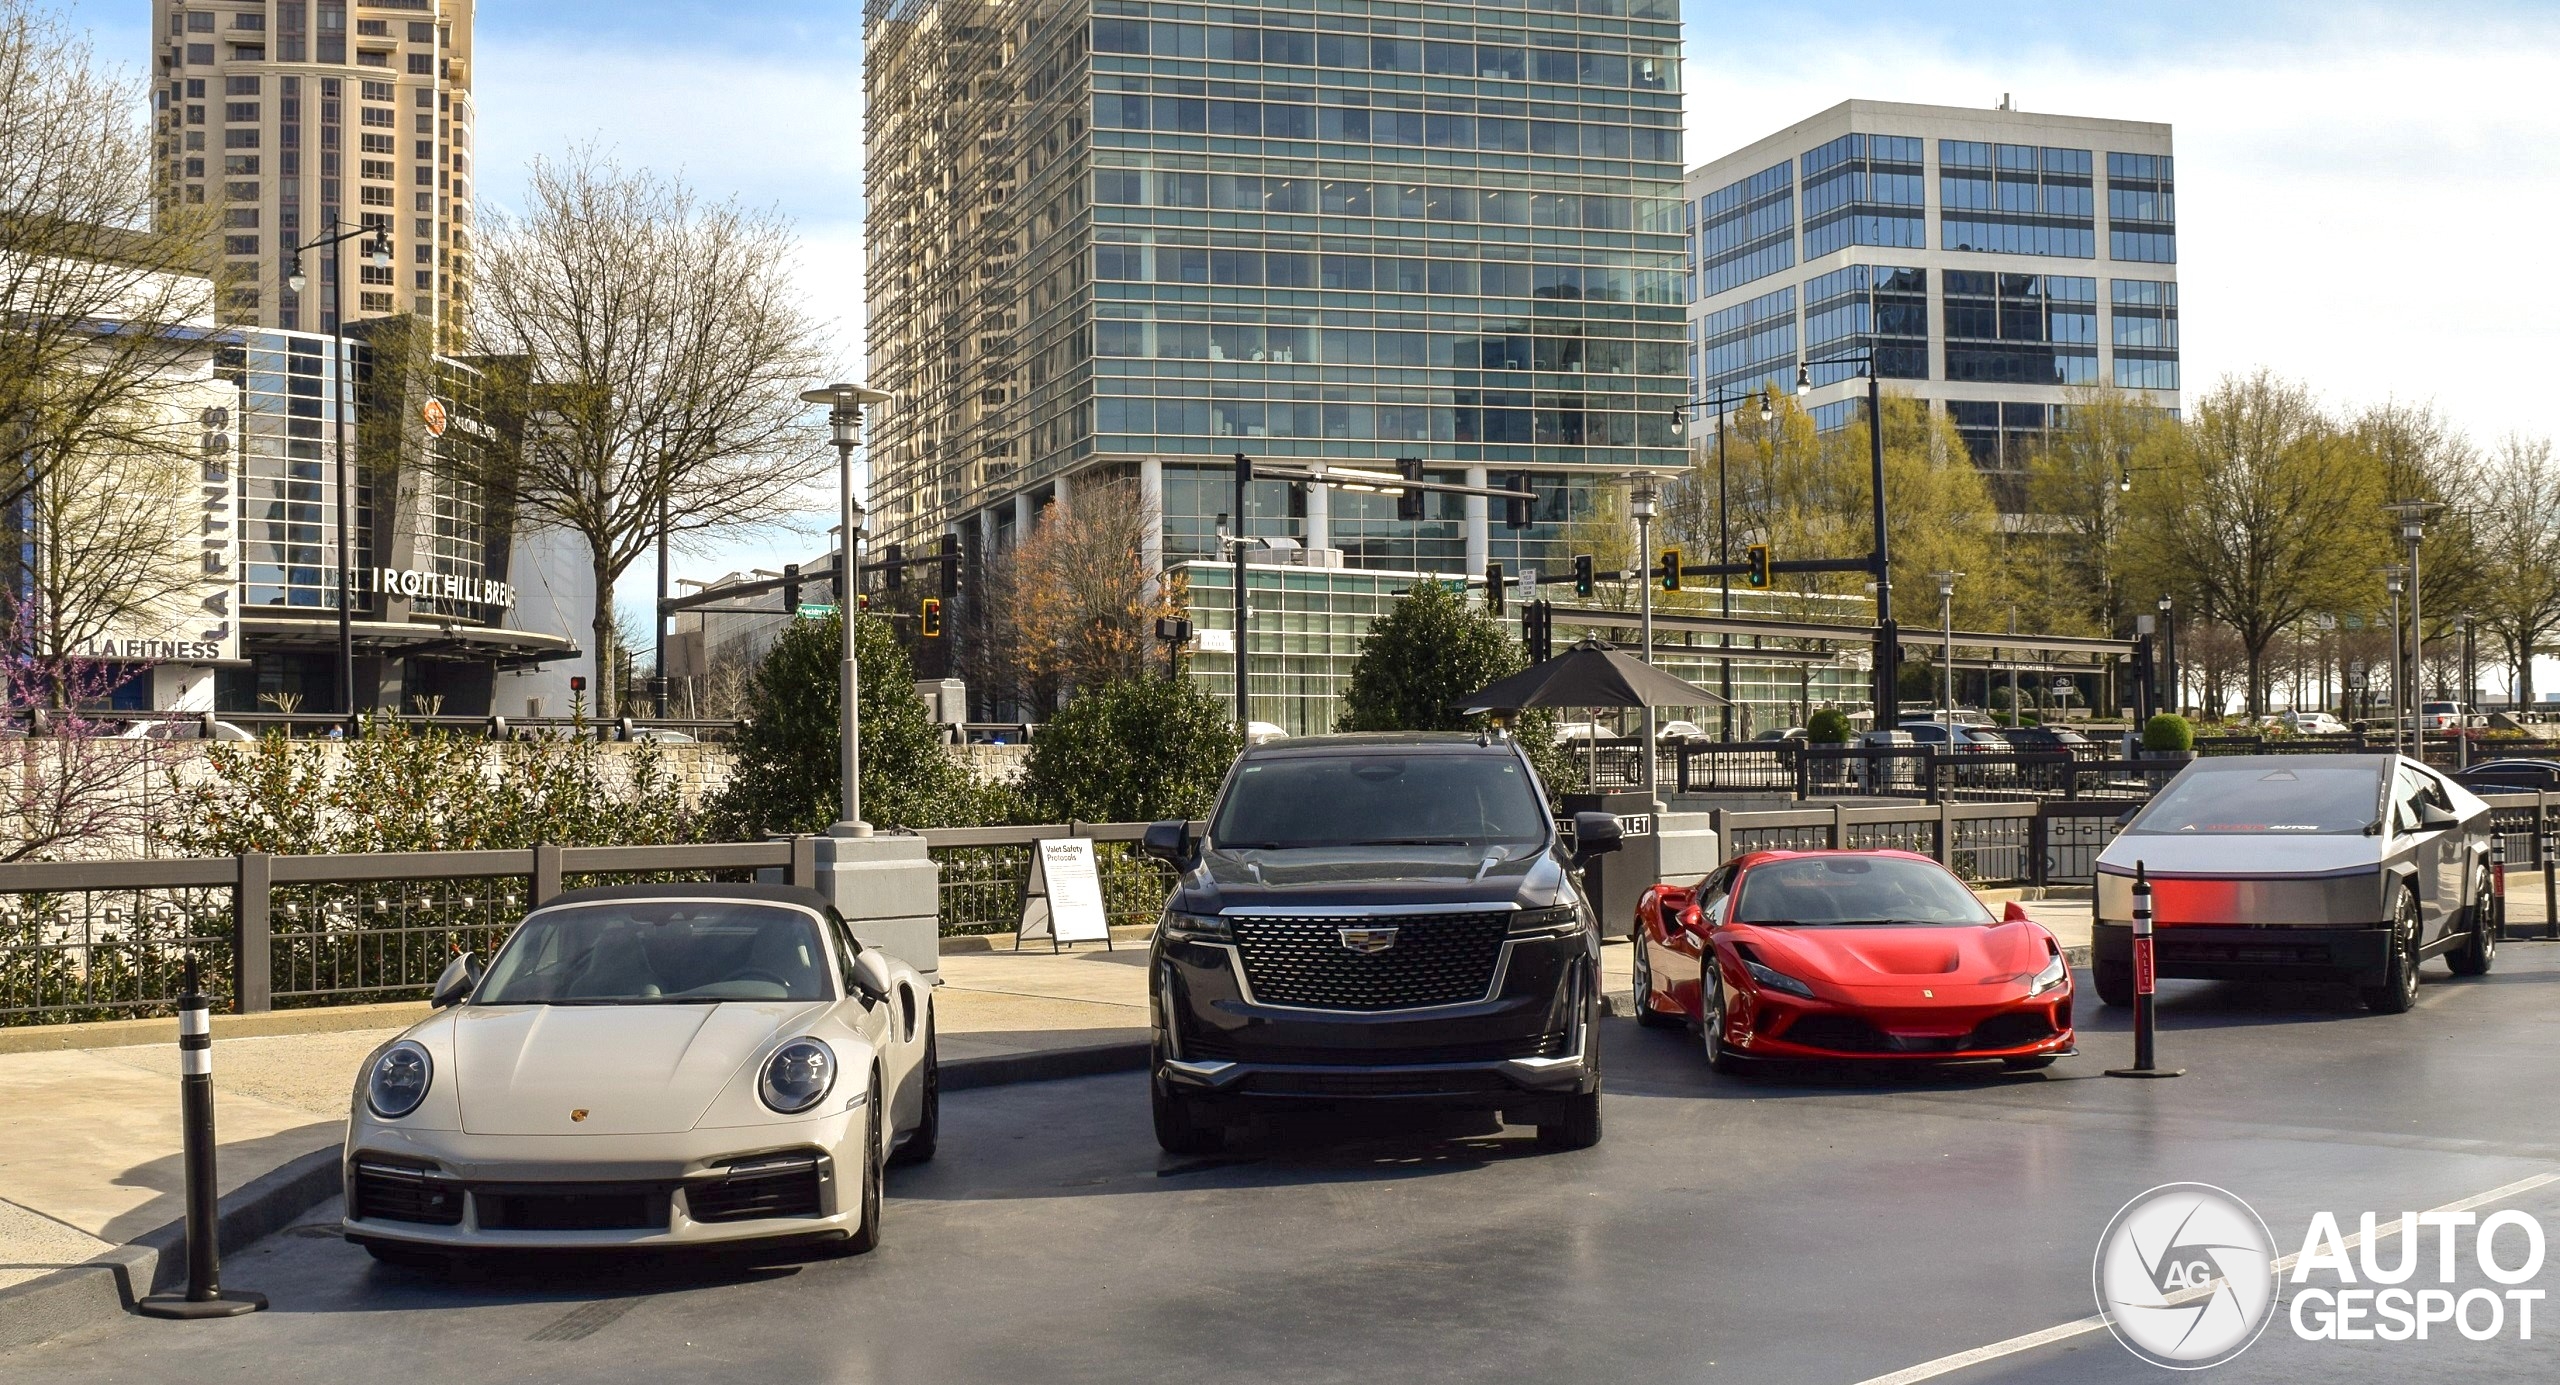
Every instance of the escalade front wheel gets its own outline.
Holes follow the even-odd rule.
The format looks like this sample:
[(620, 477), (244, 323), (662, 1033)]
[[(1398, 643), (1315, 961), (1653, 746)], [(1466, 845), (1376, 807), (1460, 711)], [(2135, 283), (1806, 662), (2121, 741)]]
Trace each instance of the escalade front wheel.
[[(1168, 1153), (1182, 1155), (1202, 1155), (1216, 1153), (1225, 1146), (1225, 1125), (1202, 1108), (1200, 1102), (1173, 1092), (1161, 1078), (1151, 1076), (1150, 1085), (1152, 1120), (1155, 1134), (1161, 1148)], [(1157, 1061), (1159, 1068), (1163, 1058), (1159, 1051)]]
[(1595, 1091), (1558, 1099), (1556, 1105), (1541, 1113), (1536, 1127), (1538, 1144), (1541, 1149), (1553, 1152), (1587, 1149), (1596, 1145), (1602, 1137), (1602, 1121), (1599, 1092)]

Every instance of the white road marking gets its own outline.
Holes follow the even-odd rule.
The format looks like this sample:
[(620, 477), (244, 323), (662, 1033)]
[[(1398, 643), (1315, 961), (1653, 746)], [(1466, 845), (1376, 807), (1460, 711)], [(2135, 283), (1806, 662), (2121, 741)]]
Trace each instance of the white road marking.
[[(1857, 1385), (1911, 1385), (2091, 1332), (2106, 1330), (2104, 1315), (2093, 1315), (2031, 1333), (1946, 1356), (1863, 1381)], [(2423, 1215), (2448, 1214), (2470, 1210), (2560, 1182), (2560, 1172), (2532, 1176), (2438, 1207)], [(2222, 1282), (2215, 1280), (2168, 1296), (2169, 1305), (2187, 1302), (2210, 1295)], [(2376, 1225), (2376, 1240), (2396, 1234), (2401, 1226), (2397, 1219)], [(2287, 1255), (2275, 1261), (2272, 1269), (2279, 1274), (2291, 1269), (2299, 1255)], [(2361, 1231), (2344, 1237), (2343, 1248), (2351, 1251), (2360, 1247), (2366, 1239)]]

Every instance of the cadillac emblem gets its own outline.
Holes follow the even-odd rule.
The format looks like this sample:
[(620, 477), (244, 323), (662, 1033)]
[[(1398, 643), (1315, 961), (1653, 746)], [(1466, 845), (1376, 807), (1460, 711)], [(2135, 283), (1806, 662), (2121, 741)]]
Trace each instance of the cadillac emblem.
[(1347, 927), (1338, 929), (1339, 941), (1345, 949), (1361, 955), (1377, 955), (1394, 947), (1399, 930), (1395, 926), (1382, 927)]
[(587, 1119), (590, 1111), (586, 1108), (574, 1108), (570, 1114), (570, 1118), (573, 1123), (582, 1122)]

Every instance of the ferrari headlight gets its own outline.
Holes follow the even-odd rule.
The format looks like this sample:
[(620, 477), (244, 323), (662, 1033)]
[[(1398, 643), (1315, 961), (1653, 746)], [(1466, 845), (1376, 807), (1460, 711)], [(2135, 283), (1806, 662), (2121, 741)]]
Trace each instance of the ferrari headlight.
[(367, 1080), (367, 1104), (376, 1116), (386, 1119), (397, 1119), (413, 1112), (422, 1102), (432, 1081), (432, 1061), (426, 1050), (415, 1042), (405, 1040), (396, 1043), (376, 1059)]
[(2069, 968), (2064, 958), (2056, 953), (2049, 961), (2046, 966), (2031, 978), (2029, 992), (2031, 998), (2066, 985), (2069, 979)]
[(1761, 985), (1770, 989), (1808, 999), (1814, 998), (1814, 993), (1807, 983), (1747, 957), (1743, 962), (1750, 976)]
[(779, 1114), (793, 1114), (808, 1110), (825, 1097), (833, 1085), (837, 1062), (829, 1047), (818, 1039), (804, 1037), (782, 1045), (766, 1063), (758, 1087), (764, 1104)]
[(1580, 931), (1581, 921), (1578, 910), (1572, 904), (1546, 908), (1520, 910), (1511, 916), (1508, 932), (1513, 937), (1566, 934)]
[(1168, 940), (1225, 943), (1233, 941), (1232, 925), (1221, 916), (1170, 911), (1165, 912), (1160, 924)]

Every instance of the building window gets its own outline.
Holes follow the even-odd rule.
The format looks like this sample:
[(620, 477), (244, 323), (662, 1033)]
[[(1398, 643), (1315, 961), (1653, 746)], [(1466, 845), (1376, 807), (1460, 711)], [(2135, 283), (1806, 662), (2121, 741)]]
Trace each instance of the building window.
[(1945, 377), (1949, 381), (2047, 385), (2088, 385), (2097, 383), (2096, 281), (2092, 278), (1947, 271), (1944, 275)]
[(2174, 165), (2171, 156), (2108, 154), (2108, 193), (2111, 257), (2126, 262), (2175, 263)]
[(260, 119), (260, 103), (253, 101), (239, 102), (239, 101), (225, 103), (225, 120), (234, 123), (254, 123)]
[(260, 253), (260, 237), (254, 235), (238, 236), (224, 237), (225, 254), (237, 256), (253, 256)]
[(226, 128), (224, 145), (226, 149), (255, 149), (260, 147), (260, 131), (256, 128)]
[[(1708, 316), (1701, 321), (1700, 334), (1704, 392), (1711, 393), (1756, 387), (1769, 380), (1791, 375), (1797, 352), (1794, 289), (1784, 288)], [(1780, 380), (1781, 386), (1792, 388), (1792, 378)]]
[(1813, 384), (1822, 385), (1864, 375), (1864, 363), (1848, 361), (1819, 364), (1823, 357), (1853, 354), (1861, 347), (1872, 347), (1880, 377), (1925, 380), (1928, 376), (1928, 329), (1927, 272), (1920, 268), (1855, 265), (1809, 280), (1805, 286), (1805, 355)]
[(211, 66), (215, 60), (215, 45), (207, 44), (190, 44), (186, 46), (185, 53), (186, 64), (190, 66)]
[(396, 136), (363, 132), (360, 136), (360, 145), (363, 152), (371, 153), (394, 154), (397, 149)]
[(357, 34), (364, 37), (390, 37), (389, 21), (377, 19), (360, 19), (357, 23)]
[(1804, 256), (1809, 260), (1852, 245), (1925, 248), (1923, 143), (1916, 138), (1850, 134), (1807, 153), (1801, 158), (1804, 210)]
[(186, 31), (193, 33), (211, 33), (215, 31), (218, 17), (212, 12), (199, 11), (188, 13), (186, 17)]
[(365, 292), (360, 294), (360, 307), (362, 311), (370, 313), (390, 313), (396, 311), (394, 306), (395, 296), (389, 293)]
[(2111, 280), (2110, 289), (2115, 382), (2119, 387), (2171, 391), (2180, 389), (2177, 285), (2173, 282), (2129, 280)]
[(363, 126), (386, 129), (396, 129), (396, 114), (393, 110), (373, 107), (363, 107), (360, 114), (360, 122)]
[(391, 181), (396, 177), (394, 165), (388, 160), (364, 159), (360, 161), (360, 176), (366, 179), (385, 181)]
[(1950, 140), (1939, 141), (1941, 192), (1941, 249), (2093, 259), (2096, 253), (2092, 155), (2084, 150)]
[(378, 187), (368, 185), (360, 188), (360, 204), (366, 206), (380, 206), (387, 207), (393, 205), (393, 189)]
[(242, 11), (234, 14), (231, 28), (235, 30), (262, 31), (266, 28), (264, 13), (257, 11)]
[(435, 57), (429, 53), (412, 53), (407, 56), (407, 71), (413, 75), (430, 76), (434, 74)]
[(1793, 163), (1784, 162), (1703, 197), (1697, 202), (1697, 256), (1701, 277), (1697, 292), (1700, 298), (1711, 297), (1789, 267), (1794, 264)]
[(258, 96), (261, 92), (261, 77), (254, 75), (240, 76), (236, 75), (225, 78), (225, 95), (230, 96)]
[(431, 43), (435, 41), (435, 26), (430, 22), (412, 21), (407, 24), (407, 36), (409, 41), (415, 43)]
[(260, 212), (256, 207), (227, 209), (224, 213), (224, 226), (234, 229), (258, 229), (260, 222)]
[(385, 52), (369, 50), (359, 50), (357, 61), (359, 66), (387, 68), (390, 64), (389, 60), (391, 55)]

